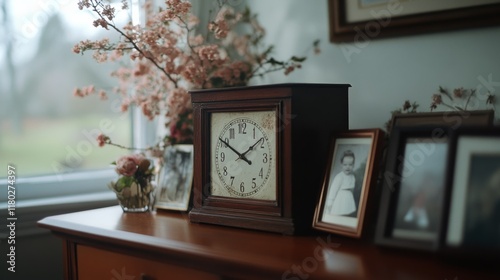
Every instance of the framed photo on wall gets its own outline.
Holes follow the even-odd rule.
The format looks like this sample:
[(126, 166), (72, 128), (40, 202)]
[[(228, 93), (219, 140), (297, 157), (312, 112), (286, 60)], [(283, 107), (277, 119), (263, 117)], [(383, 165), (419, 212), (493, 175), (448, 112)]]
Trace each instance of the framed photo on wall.
[[(401, 0), (397, 1), (391, 0), (329, 0), (330, 42), (354, 42), (362, 46), (371, 40), (380, 38), (462, 29), (496, 25), (500, 24), (500, 0), (442, 0), (438, 1), (428, 0)], [(359, 47), (357, 44), (352, 47)]]
[(443, 242), (446, 249), (465, 252), (468, 256), (486, 256), (490, 253), (500, 257), (500, 129), (480, 130), (464, 130), (455, 132), (451, 142), (450, 163), (452, 167), (449, 173), (450, 188), (449, 193), (449, 210), (446, 233), (443, 237)]
[(161, 209), (181, 211), (188, 211), (191, 196), (193, 177), (193, 145), (174, 145), (166, 148), (162, 165), (158, 175), (157, 187), (155, 193), (155, 202), (154, 207), (157, 209)]
[(386, 161), (386, 168), (383, 173), (383, 181), (382, 190), (375, 242), (380, 245), (428, 250), (436, 250), (439, 245), (439, 238), (442, 230), (444, 206), (449, 134), (449, 128), (433, 126), (434, 127), (405, 128), (395, 127), (391, 133)]
[(325, 172), (323, 184), (313, 220), (313, 228), (324, 231), (353, 237), (360, 238), (363, 232), (367, 210), (369, 206), (369, 198), (372, 196), (378, 174), (382, 142), (384, 131), (377, 129), (370, 130), (353, 130), (336, 134), (332, 139), (328, 163)]

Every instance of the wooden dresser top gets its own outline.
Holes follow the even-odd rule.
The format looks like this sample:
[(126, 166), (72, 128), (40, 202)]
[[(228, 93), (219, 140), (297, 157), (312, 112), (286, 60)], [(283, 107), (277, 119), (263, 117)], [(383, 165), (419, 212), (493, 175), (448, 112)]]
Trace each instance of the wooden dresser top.
[(498, 272), (446, 261), (433, 254), (380, 248), (368, 242), (320, 232), (309, 236), (292, 236), (212, 225), (190, 223), (187, 213), (167, 212), (137, 213), (123, 213), (119, 206), (110, 207), (49, 217), (38, 222), (39, 226), (50, 230), (55, 234), (72, 242), (145, 257), (232, 277), (242, 277), (252, 279), (451, 279), (494, 279)]

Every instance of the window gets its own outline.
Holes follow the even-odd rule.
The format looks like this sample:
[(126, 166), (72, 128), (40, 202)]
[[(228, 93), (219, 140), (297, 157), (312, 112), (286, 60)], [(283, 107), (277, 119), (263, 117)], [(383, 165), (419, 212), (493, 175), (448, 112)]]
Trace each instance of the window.
[[(22, 1), (0, 0), (0, 33), (3, 38), (0, 43), (0, 178), (5, 178), (8, 164), (16, 166), (18, 177), (25, 177), (48, 175), (60, 179), (62, 174), (78, 171), (99, 170), (110, 166), (111, 162), (125, 152), (115, 147), (98, 148), (95, 139), (101, 131), (123, 145), (131, 145), (131, 115), (120, 113), (120, 102), (111, 98), (104, 102), (93, 96), (82, 99), (72, 95), (74, 88), (92, 84), (99, 88), (111, 88), (116, 80), (108, 75), (114, 67), (108, 63), (99, 64), (93, 60), (91, 52), (82, 56), (72, 53), (72, 46), (82, 40), (110, 36), (92, 26), (93, 15), (78, 9), (77, 1), (59, 0), (28, 0)], [(116, 20), (129, 21), (128, 17)]]

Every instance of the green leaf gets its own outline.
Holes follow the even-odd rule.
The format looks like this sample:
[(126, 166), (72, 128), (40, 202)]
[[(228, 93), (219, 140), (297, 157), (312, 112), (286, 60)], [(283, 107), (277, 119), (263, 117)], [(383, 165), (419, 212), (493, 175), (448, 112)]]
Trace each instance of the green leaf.
[(127, 187), (130, 187), (132, 183), (134, 180), (134, 178), (130, 176), (123, 176), (119, 178), (116, 183), (116, 189), (118, 192)]
[(292, 56), (291, 59), (292, 61), (297, 62), (304, 62), (306, 59), (306, 57), (302, 57)]
[(275, 60), (274, 58), (271, 58), (266, 62), (269, 63), (272, 65), (284, 65), (284, 63), (280, 61)]

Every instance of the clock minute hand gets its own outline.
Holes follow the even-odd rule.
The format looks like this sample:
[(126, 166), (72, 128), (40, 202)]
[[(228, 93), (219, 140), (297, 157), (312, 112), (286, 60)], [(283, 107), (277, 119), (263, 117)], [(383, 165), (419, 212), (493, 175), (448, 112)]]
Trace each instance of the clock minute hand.
[(219, 140), (232, 150), (234, 152), (238, 155), (239, 158), (237, 159), (241, 159), (245, 161), (250, 165), (252, 164), (250, 160), (249, 160), (243, 155), (237, 151), (237, 150), (230, 146), (228, 142), (226, 142), (220, 138), (219, 139)]

